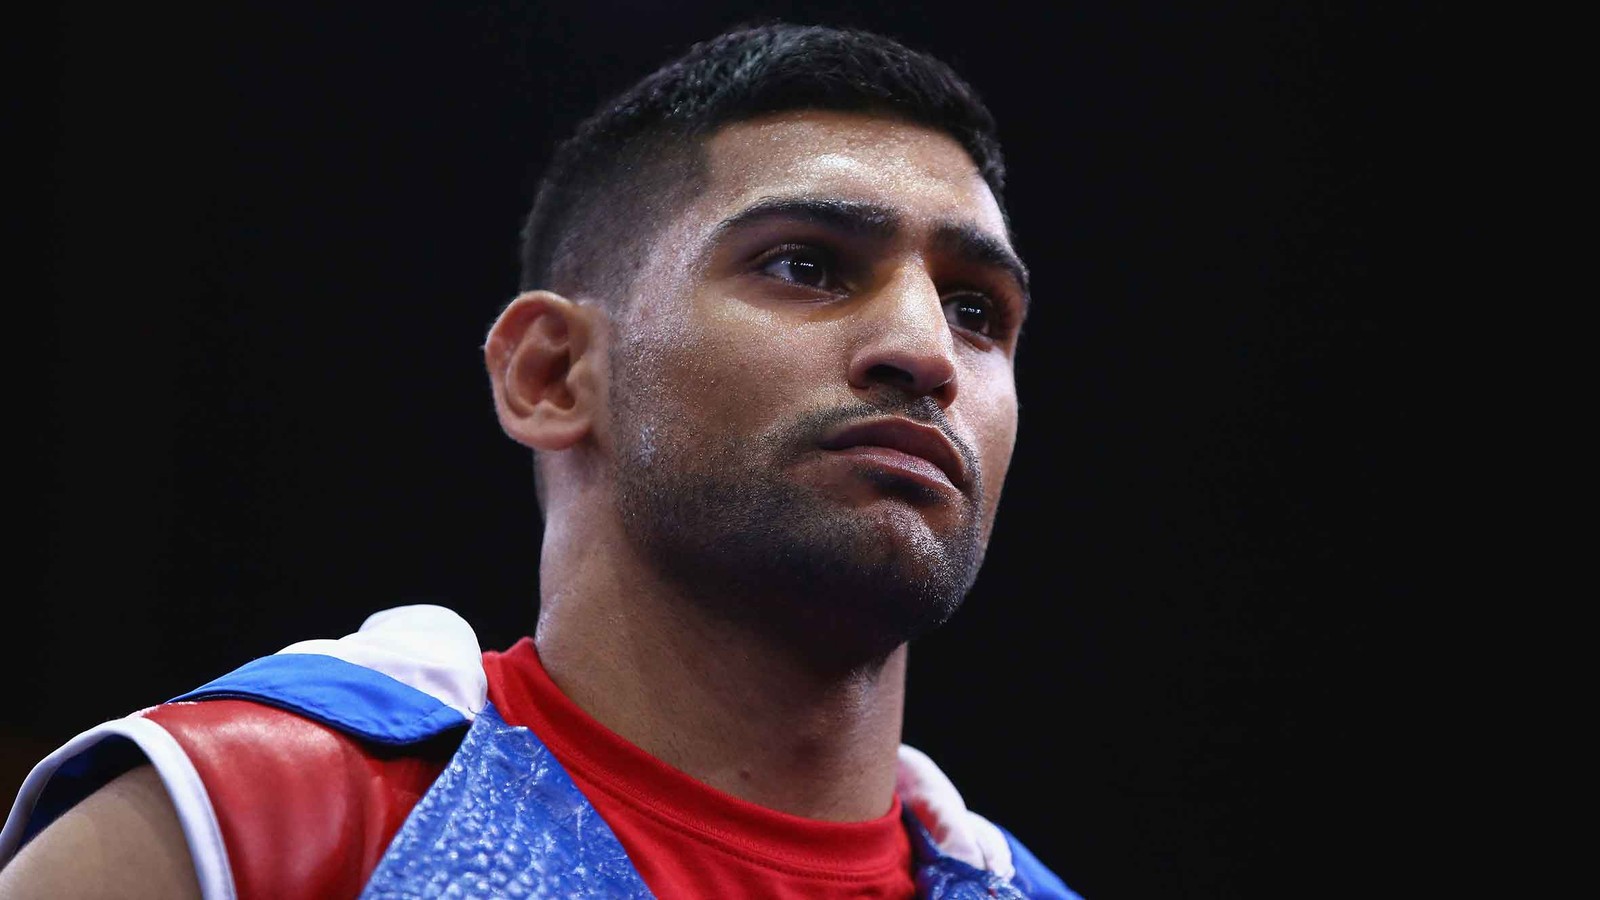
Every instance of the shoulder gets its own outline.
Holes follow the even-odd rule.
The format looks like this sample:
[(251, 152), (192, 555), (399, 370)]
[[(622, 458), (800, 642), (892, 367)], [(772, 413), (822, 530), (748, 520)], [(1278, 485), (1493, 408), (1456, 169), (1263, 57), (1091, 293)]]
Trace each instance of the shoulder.
[(117, 777), (46, 829), (0, 872), (0, 895), (10, 898), (39, 897), (109, 898), (178, 900), (202, 896), (180, 824), (154, 767), (145, 764)]
[(470, 722), (488, 700), (481, 648), (469, 624), (452, 610), (430, 604), (390, 608), (367, 618), (358, 631), (340, 638), (301, 641), (253, 661), (168, 703), (234, 698), (246, 699), (297, 714), (375, 744), (408, 745)]
[(368, 618), (357, 632), (337, 639), (304, 641), (259, 659), (178, 698), (87, 730), (41, 762), (27, 778), (0, 836), (0, 866), (53, 821), (126, 771), (148, 763), (177, 817), (204, 897), (265, 896), (251, 885), (282, 872), (334, 876), (354, 868), (368, 872), (407, 813), (438, 775), (463, 731), (487, 700), (481, 654), (471, 627), (451, 611), (434, 605), (389, 609)]
[(197, 774), (221, 837), (226, 864), (241, 897), (285, 896), (284, 876), (292, 874), (298, 884), (316, 888), (303, 895), (354, 897), (407, 816), (444, 768), (459, 741), (460, 729), (442, 731), (428, 739), (402, 745), (376, 743), (324, 723), (251, 700), (219, 699), (162, 705), (144, 714), (174, 737)]
[(964, 871), (966, 867), (995, 874), (1026, 897), (1041, 900), (1082, 900), (1060, 877), (1033, 854), (1014, 834), (970, 809), (949, 777), (921, 750), (902, 744), (899, 750), (896, 792), (911, 820), (913, 843), (922, 865), (936, 869)]

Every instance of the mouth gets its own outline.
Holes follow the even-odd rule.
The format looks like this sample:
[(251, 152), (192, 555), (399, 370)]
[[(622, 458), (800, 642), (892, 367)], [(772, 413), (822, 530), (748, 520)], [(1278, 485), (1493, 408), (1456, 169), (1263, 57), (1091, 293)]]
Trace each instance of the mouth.
[(875, 419), (848, 426), (829, 435), (820, 445), (825, 450), (858, 457), (864, 461), (898, 471), (936, 486), (953, 487), (965, 494), (970, 491), (971, 477), (963, 459), (949, 439), (937, 428), (897, 417)]

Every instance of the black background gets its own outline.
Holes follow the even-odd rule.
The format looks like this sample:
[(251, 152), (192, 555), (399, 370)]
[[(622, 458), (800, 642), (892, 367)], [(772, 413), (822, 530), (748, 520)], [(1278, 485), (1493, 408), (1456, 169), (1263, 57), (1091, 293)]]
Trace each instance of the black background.
[(913, 648), (906, 737), (945, 766), (974, 808), (1009, 827), (1088, 898), (1330, 896), (1362, 884), (1394, 814), (1393, 629), (1415, 588), (1406, 561), (1410, 400), (1405, 323), (1426, 291), (1431, 217), (1429, 17), (1400, 11), (1352, 12), (1321, 4), (1072, 3), (1038, 8), (768, 3), (663, 5), (604, 0), (587, 3), (216, 4), (197, 12), (66, 5), (40, 44), (51, 64), (40, 74), (45, 218), (30, 230), (45, 246), (20, 268), (45, 275), (26, 343), (34, 358), (15, 442), (38, 460), (18, 478), (44, 501), (19, 538), (22, 577), (4, 650), (14, 697), (0, 731), (7, 797), (36, 757), (85, 726), (166, 698), (298, 639), (349, 633), (373, 610), (406, 602), (444, 602), (473, 621), (485, 646), (509, 645), (534, 619), (538, 525), (527, 454), (497, 430), (478, 348), (490, 320), (516, 288), (516, 234), (547, 152), (590, 107), (692, 42), (734, 23), (768, 16), (874, 27), (942, 56), (978, 86), (1001, 122), (1019, 248), (1035, 272), (1034, 308), (1017, 365), (1023, 426), (985, 574), (952, 626)]

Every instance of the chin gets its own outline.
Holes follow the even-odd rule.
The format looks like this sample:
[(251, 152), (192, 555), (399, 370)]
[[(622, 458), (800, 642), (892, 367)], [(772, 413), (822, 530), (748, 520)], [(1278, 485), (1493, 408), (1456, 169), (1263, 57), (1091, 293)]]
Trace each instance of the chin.
[(672, 485), (636, 483), (621, 492), (631, 538), (668, 579), (714, 616), (808, 648), (815, 654), (866, 660), (934, 630), (953, 616), (976, 578), (982, 555), (982, 531), (974, 516), (931, 516), (946, 527), (936, 529), (925, 512), (912, 504), (892, 498), (853, 508), (789, 484), (749, 485), (718, 478)]

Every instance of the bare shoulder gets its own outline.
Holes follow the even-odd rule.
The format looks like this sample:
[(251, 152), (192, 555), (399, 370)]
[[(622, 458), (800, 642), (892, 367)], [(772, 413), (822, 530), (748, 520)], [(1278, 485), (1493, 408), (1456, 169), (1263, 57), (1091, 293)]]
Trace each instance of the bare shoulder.
[(189, 850), (175, 809), (155, 769), (147, 764), (121, 775), (78, 804), (29, 842), (5, 868), (0, 870), (0, 899), (15, 900), (26, 898), (200, 898), (200, 893)]

